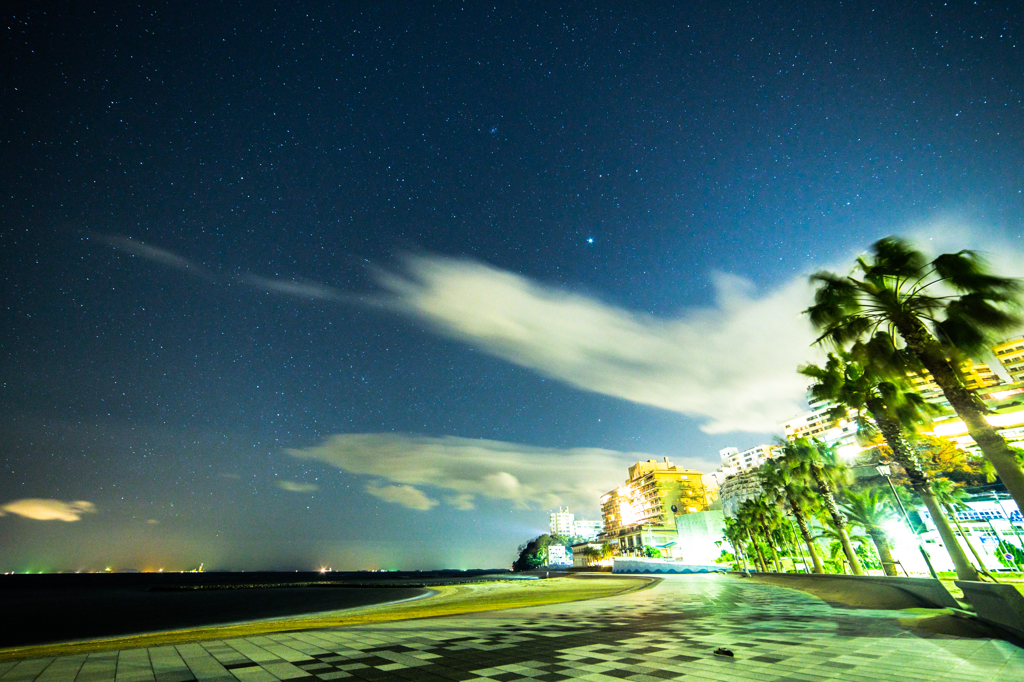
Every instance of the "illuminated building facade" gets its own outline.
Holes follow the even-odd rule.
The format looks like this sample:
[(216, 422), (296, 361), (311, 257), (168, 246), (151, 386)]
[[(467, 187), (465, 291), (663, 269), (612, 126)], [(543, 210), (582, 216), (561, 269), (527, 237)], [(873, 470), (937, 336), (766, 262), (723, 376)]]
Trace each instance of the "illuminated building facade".
[(629, 477), (624, 485), (605, 494), (601, 499), (603, 523), (601, 539), (615, 545), (621, 556), (639, 556), (645, 547), (673, 547), (677, 539), (675, 516), (681, 514), (704, 511), (709, 507), (701, 472), (679, 468), (666, 458), (661, 462), (654, 460), (638, 462), (629, 469)]
[(850, 414), (847, 419), (836, 419), (828, 414), (837, 405), (831, 401), (819, 400), (808, 397), (809, 411), (782, 423), (783, 430), (787, 441), (792, 441), (802, 438), (815, 439), (830, 443), (838, 441), (851, 442), (856, 432), (856, 426), (853, 420), (856, 416), (855, 412)]
[(581, 519), (577, 519), (573, 513), (569, 511), (568, 506), (564, 509), (560, 507), (557, 512), (550, 512), (549, 521), (550, 534), (562, 536), (568, 538), (577, 538), (588, 541), (595, 540), (602, 531), (602, 522)]
[[(966, 387), (970, 390), (987, 388), (1003, 383), (999, 376), (986, 364), (968, 360), (960, 365), (959, 373)], [(946, 403), (944, 395), (927, 370), (923, 370), (919, 373), (908, 373), (907, 378), (913, 390), (918, 393), (926, 400), (938, 403)]]
[(719, 451), (723, 469), (727, 468), (736, 472), (759, 467), (765, 462), (776, 456), (780, 446), (768, 445), (758, 445), (741, 452), (735, 447), (725, 448)]
[(992, 347), (993, 352), (1014, 383), (1019, 383), (1024, 382), (1024, 336), (1020, 336)]
[(575, 519), (573, 526), (573, 537), (580, 538), (587, 541), (595, 540), (601, 534), (603, 527), (603, 522), (579, 519)]
[(564, 509), (560, 507), (557, 512), (551, 512), (549, 515), (549, 526), (551, 535), (557, 535), (571, 538), (574, 534), (575, 515), (569, 511), (567, 507)]

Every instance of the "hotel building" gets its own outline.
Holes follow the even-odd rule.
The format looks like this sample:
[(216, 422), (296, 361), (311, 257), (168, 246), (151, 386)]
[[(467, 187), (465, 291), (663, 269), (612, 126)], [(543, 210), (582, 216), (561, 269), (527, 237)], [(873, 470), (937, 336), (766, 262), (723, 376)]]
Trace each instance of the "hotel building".
[(673, 547), (678, 537), (675, 519), (676, 515), (708, 510), (707, 496), (700, 471), (679, 468), (666, 457), (663, 462), (652, 460), (638, 462), (629, 469), (629, 476), (624, 485), (602, 496), (603, 532), (599, 538), (617, 547), (619, 556), (641, 555), (644, 546), (661, 547)]

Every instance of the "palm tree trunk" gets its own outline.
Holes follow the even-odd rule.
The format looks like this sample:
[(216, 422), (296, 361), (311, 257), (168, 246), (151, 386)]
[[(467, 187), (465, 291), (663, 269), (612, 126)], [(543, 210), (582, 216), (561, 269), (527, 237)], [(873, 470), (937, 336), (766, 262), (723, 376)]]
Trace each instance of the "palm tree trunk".
[(969, 433), (987, 460), (991, 463), (999, 477), (1020, 509), (1024, 509), (1024, 473), (1014, 454), (996, 428), (989, 424), (985, 418), (985, 406), (963, 384), (931, 335), (918, 320), (894, 320), (900, 334), (908, 346), (931, 374), (933, 379), (960, 418), (964, 421)]
[(867, 405), (870, 412), (892, 452), (894, 458), (906, 472), (912, 487), (920, 496), (938, 531), (948, 554), (953, 562), (958, 580), (975, 581), (979, 579), (978, 572), (970, 562), (951, 527), (947, 515), (935, 497), (927, 473), (921, 469), (916, 455), (904, 436), (902, 430), (895, 421), (886, 417), (884, 407), (879, 400), (871, 400)]
[(890, 548), (883, 532), (878, 528), (868, 528), (867, 532), (873, 543), (879, 556), (884, 574), (890, 577), (896, 577), (898, 574), (895, 568), (895, 562), (891, 554)]
[(822, 564), (809, 530), (806, 519), (795, 504), (790, 498), (790, 505), (797, 522), (801, 534), (809, 552), (813, 566), (813, 573), (818, 574), (824, 573)]
[[(793, 545), (794, 555), (799, 557), (801, 564), (803, 573), (807, 574), (811, 573), (811, 570), (807, 555), (804, 548), (801, 544), (800, 539), (797, 538), (796, 531), (794, 531), (793, 538)], [(794, 564), (794, 570), (796, 570), (795, 562)]]
[(748, 527), (747, 533), (754, 548), (759, 569), (762, 572), (768, 572), (766, 564), (759, 545), (758, 545)]
[(977, 561), (981, 573), (993, 580), (993, 582), (999, 582), (988, 570), (980, 556), (958, 519), (955, 510), (949, 507), (949, 505), (944, 505), (952, 518), (965, 542), (968, 546)]
[[(780, 531), (783, 547), (790, 557), (793, 572), (797, 573), (796, 562), (797, 553), (794, 547), (794, 537), (793, 539), (791, 529), (781, 529)], [(784, 559), (783, 561), (783, 568), (785, 571)]]
[(850, 542), (846, 529), (846, 518), (837, 507), (831, 487), (827, 479), (823, 476), (819, 465), (812, 463), (811, 470), (823, 499), (824, 505), (832, 519), (840, 539), (842, 547), (854, 575), (864, 575), (864, 572)]
[(738, 541), (734, 547), (735, 554), (738, 560), (738, 562), (742, 570), (747, 571), (746, 559), (744, 553), (740, 547)]
[(762, 530), (765, 534), (766, 542), (771, 552), (776, 572), (782, 573), (780, 566), (778, 554), (772, 540), (771, 533), (763, 523), (762, 525)]

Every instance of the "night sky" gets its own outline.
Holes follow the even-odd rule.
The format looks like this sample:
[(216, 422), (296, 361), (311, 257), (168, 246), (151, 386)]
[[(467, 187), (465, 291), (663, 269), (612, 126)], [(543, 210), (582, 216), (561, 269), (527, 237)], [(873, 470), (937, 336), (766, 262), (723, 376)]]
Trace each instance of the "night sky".
[(843, 269), (875, 239), (895, 232), (911, 236), (928, 249), (982, 248), (1004, 274), (1024, 275), (1024, 6), (1007, 2), (654, 3), (556, 4), (270, 3), (4, 3), (0, 60), (0, 317), (0, 570), (168, 569), (457, 568), (508, 566), (518, 544), (546, 530), (547, 512), (561, 504), (594, 519), (599, 495), (622, 481), (631, 462), (656, 456), (712, 472), (719, 448), (771, 442), (778, 422), (801, 411), (804, 385), (794, 368), (809, 357), (807, 274), (822, 267)]

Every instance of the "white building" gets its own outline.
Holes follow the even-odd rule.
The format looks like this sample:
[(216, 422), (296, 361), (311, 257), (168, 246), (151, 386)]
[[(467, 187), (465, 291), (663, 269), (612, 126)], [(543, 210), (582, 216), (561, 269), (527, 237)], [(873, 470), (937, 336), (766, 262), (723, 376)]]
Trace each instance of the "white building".
[(568, 506), (564, 509), (560, 507), (557, 512), (552, 512), (549, 514), (550, 526), (550, 534), (568, 537), (573, 536), (574, 532), (575, 515), (569, 511)]
[(815, 439), (829, 445), (836, 444), (840, 455), (847, 458), (854, 456), (863, 449), (856, 442), (858, 427), (856, 421), (857, 411), (850, 411), (846, 417), (837, 419), (829, 416), (829, 412), (837, 406), (833, 402), (808, 398), (810, 410), (781, 424), (787, 441), (794, 441), (801, 438)]
[[(973, 560), (973, 554), (967, 545), (968, 541), (980, 555), (988, 570), (992, 572), (1014, 570), (1013, 561), (1007, 557), (1006, 545), (1014, 547), (1024, 556), (1024, 520), (1015, 502), (1005, 493), (986, 493), (965, 498), (966, 509), (957, 510), (956, 519), (965, 532), (962, 536), (956, 524), (952, 523), (954, 532), (958, 537), (965, 553)], [(896, 535), (893, 551), (894, 557), (908, 564), (907, 570), (923, 572), (924, 567), (917, 565), (919, 559), (913, 537), (905, 528), (906, 524), (890, 523), (885, 529), (889, 535)], [(934, 524), (926, 509), (922, 507), (917, 510), (927, 529), (922, 538), (936, 570), (943, 571), (953, 570), (953, 565), (947, 554)]]
[(546, 565), (551, 566), (573, 566), (573, 554), (571, 550), (561, 545), (549, 545), (547, 549), (547, 560)]
[(736, 447), (728, 447), (719, 451), (723, 469), (729, 468), (737, 472), (759, 467), (768, 460), (776, 456), (778, 446), (768, 445), (758, 445), (741, 452)]
[(580, 519), (576, 519), (573, 524), (573, 531), (572, 536), (587, 541), (594, 541), (603, 530), (603, 523), (599, 520), (593, 521)]
[(714, 488), (720, 488), (727, 479), (740, 473), (758, 468), (768, 460), (778, 456), (781, 446), (771, 445), (757, 445), (741, 452), (736, 447), (728, 447), (719, 451), (722, 464), (717, 471), (707, 476), (714, 479)]

